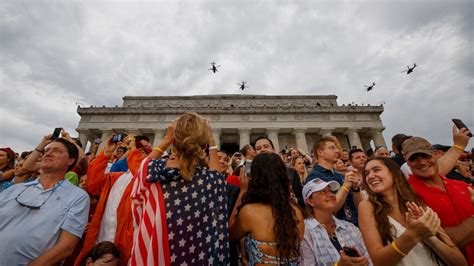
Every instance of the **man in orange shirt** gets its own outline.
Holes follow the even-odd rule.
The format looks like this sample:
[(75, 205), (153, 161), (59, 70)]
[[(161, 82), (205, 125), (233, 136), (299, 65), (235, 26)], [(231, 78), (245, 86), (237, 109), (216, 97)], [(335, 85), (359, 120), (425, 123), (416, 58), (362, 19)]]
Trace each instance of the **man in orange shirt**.
[(149, 152), (149, 143), (141, 143), (146, 140), (141, 140), (140, 145), (141, 149), (136, 148), (135, 138), (129, 136), (125, 141), (128, 146), (129, 151), (127, 161), (129, 169), (127, 172), (117, 172), (105, 174), (105, 169), (110, 158), (117, 147), (117, 143), (112, 143), (112, 137), (110, 137), (104, 147), (104, 151), (97, 156), (89, 165), (87, 174), (86, 189), (89, 194), (96, 196), (100, 196), (95, 213), (89, 226), (84, 241), (84, 245), (75, 263), (78, 266), (87, 255), (95, 244), (104, 241), (111, 241), (118, 247), (121, 253), (120, 265), (126, 265), (130, 257), (133, 239), (133, 223), (132, 212), (131, 191), (133, 187), (132, 179), (139, 167), (141, 162)]

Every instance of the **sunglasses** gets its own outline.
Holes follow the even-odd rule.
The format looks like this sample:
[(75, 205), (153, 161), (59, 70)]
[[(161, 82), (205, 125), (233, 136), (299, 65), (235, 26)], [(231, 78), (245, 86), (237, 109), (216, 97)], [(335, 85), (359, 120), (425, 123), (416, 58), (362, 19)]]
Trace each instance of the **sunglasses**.
[(21, 201), (20, 199), (21, 195), (31, 186), (28, 186), (16, 196), (15, 201), (20, 205), (27, 208), (34, 210), (39, 210), (51, 197), (55, 190), (55, 188), (54, 188), (47, 198), (41, 204), (37, 206), (32, 206)]

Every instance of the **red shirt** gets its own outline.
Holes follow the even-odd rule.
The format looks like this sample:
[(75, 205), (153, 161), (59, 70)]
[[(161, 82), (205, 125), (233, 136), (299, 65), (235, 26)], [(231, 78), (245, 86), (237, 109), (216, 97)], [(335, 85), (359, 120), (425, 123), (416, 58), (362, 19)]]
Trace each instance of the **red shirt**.
[(231, 175), (226, 178), (227, 183), (233, 184), (234, 185), (238, 187), (240, 187), (240, 185), (239, 176)]
[[(444, 177), (440, 177), (446, 190), (446, 191), (425, 184), (422, 179), (410, 174), (408, 181), (414, 191), (422, 198), (425, 203), (437, 213), (441, 221), (442, 227), (446, 227), (455, 226), (474, 215), (474, 206), (470, 200), (470, 194), (467, 188), (468, 184), (460, 181), (448, 179)], [(465, 247), (463, 251), (468, 259), (469, 265), (474, 265), (474, 241)]]

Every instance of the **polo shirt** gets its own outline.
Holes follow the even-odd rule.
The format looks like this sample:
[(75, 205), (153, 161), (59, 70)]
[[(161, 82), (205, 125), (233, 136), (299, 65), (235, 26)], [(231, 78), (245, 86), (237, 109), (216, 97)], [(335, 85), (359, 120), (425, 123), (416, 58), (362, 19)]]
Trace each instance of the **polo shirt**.
[[(36, 180), (30, 182), (13, 185), (8, 189), (0, 193), (0, 265), (26, 265), (54, 246), (58, 241), (61, 231), (64, 230), (80, 238), (82, 235), (87, 222), (89, 209), (89, 198), (86, 192), (67, 181), (62, 180), (50, 189), (44, 190), (40, 182)], [(28, 208), (19, 204), (15, 198), (20, 202), (32, 206), (39, 206), (44, 202), (40, 209), (36, 210)]]
[[(446, 227), (455, 226), (474, 215), (474, 206), (470, 200), (470, 194), (467, 188), (467, 184), (463, 182), (455, 180), (451, 180), (444, 177), (440, 177), (443, 182), (446, 191), (427, 185), (422, 179), (417, 177), (414, 175), (410, 175), (408, 182), (416, 193), (422, 198), (425, 203), (437, 213), (441, 221), (442, 227)], [(469, 265), (474, 265), (474, 241), (465, 247), (463, 251), (468, 256)]]
[[(319, 178), (327, 182), (332, 181), (336, 181), (342, 186), (345, 176), (335, 170), (326, 169), (318, 164), (313, 170), (306, 178), (305, 184), (314, 179)], [(358, 211), (353, 200), (353, 195), (352, 191), (350, 191), (342, 208), (336, 213), (336, 217), (350, 222), (357, 226), (358, 226)]]

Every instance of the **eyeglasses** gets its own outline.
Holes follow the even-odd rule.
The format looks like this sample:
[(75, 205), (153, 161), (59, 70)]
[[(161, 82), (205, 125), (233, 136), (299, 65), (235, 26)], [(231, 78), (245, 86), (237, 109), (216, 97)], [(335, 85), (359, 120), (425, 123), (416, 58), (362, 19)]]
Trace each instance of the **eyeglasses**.
[(51, 192), (47, 198), (46, 199), (41, 205), (37, 206), (32, 206), (22, 202), (19, 200), (20, 196), (31, 186), (28, 186), (21, 192), (16, 196), (15, 201), (20, 205), (24, 207), (26, 207), (33, 210), (39, 210), (49, 199), (54, 192), (55, 188), (53, 188)]

